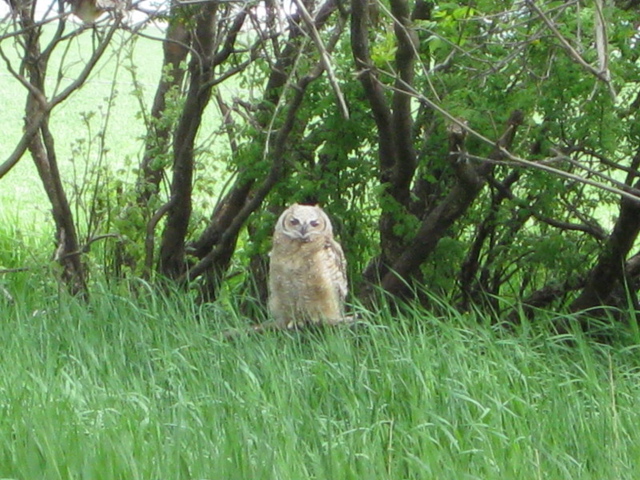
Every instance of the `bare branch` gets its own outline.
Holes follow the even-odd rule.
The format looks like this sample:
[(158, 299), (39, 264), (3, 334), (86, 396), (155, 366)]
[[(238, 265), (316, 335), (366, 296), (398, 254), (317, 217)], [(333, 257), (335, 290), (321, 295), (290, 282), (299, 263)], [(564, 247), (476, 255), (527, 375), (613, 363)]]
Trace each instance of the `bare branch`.
[[(7, 174), (19, 161), (27, 150), (32, 139), (38, 132), (54, 107), (62, 102), (85, 83), (89, 75), (102, 55), (105, 51), (120, 23), (121, 19), (118, 18), (91, 56), (80, 75), (62, 92), (50, 101), (48, 101), (42, 92), (22, 75), (14, 70), (10, 62), (2, 50), (0, 48), (0, 55), (5, 62), (9, 71), (37, 100), (41, 107), (30, 120), (29, 125), (12, 153), (0, 166), (0, 178)], [(24, 29), (20, 32), (24, 33)]]
[(33, 269), (29, 267), (15, 267), (17, 268), (0, 269), (0, 275), (5, 274), (18, 273), (23, 272), (30, 271)]
[(0, 179), (10, 171), (21, 159), (28, 148), (33, 138), (39, 131), (46, 116), (46, 111), (38, 111), (30, 120), (30, 125), (23, 134), (20, 140), (11, 154), (0, 166)]
[[(321, 60), (339, 105), (343, 118), (349, 119), (349, 111), (343, 94), (341, 90), (332, 65), (331, 57), (324, 44), (315, 25), (315, 21), (311, 16), (301, 0), (294, 0), (295, 3), (303, 19), (320, 54)], [(342, 20), (340, 20), (339, 28), (341, 29)]]
[(59, 94), (50, 101), (51, 109), (68, 98), (72, 93), (83, 85), (99, 60), (105, 52), (107, 47), (110, 43), (113, 36), (121, 24), (122, 18), (121, 16), (117, 16), (115, 21), (110, 27), (106, 35), (101, 41), (88, 60), (82, 71), (74, 81), (69, 85)]
[(88, 239), (86, 243), (76, 250), (71, 252), (67, 252), (57, 257), (56, 260), (60, 261), (71, 257), (89, 253), (92, 244), (98, 241), (111, 238), (121, 239), (122, 238), (120, 234), (112, 233), (107, 234), (103, 234), (94, 236)]

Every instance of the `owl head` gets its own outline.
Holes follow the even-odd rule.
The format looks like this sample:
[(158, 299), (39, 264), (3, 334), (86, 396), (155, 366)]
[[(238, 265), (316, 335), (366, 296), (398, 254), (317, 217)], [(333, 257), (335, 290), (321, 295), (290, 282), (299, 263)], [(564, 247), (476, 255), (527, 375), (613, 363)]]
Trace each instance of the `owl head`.
[(303, 242), (310, 242), (316, 239), (332, 235), (332, 226), (328, 217), (320, 207), (307, 205), (293, 204), (282, 213), (277, 222), (275, 231), (282, 234), (290, 239)]

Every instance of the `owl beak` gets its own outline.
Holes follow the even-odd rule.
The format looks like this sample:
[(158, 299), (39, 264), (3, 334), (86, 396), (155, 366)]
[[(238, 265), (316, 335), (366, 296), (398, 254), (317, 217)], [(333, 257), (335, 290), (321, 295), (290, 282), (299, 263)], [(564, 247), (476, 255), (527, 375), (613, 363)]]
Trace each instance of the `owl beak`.
[(302, 224), (300, 230), (301, 240), (306, 243), (312, 240), (311, 239), (310, 235), (308, 235), (308, 225), (304, 224)]

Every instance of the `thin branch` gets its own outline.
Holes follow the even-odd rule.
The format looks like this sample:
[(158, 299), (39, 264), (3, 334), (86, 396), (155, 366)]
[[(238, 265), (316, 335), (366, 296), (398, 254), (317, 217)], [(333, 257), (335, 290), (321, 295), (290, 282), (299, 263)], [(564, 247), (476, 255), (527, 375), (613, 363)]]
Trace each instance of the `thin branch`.
[(141, 29), (143, 25), (139, 28), (131, 29), (125, 23), (121, 26), (125, 30), (129, 31), (139, 37), (143, 38), (168, 45), (174, 45), (184, 49), (194, 56), (200, 56), (192, 46), (182, 42), (169, 38), (158, 37), (153, 35), (148, 34)]
[(51, 108), (48, 104), (47, 100), (45, 96), (42, 91), (35, 86), (25, 77), (14, 69), (10, 61), (6, 56), (3, 50), (0, 48), (0, 55), (5, 62), (8, 70), (12, 76), (22, 84), (36, 99), (40, 105), (41, 109), (46, 110)]
[(260, 57), (258, 48), (253, 48), (248, 59), (240, 63), (229, 69), (220, 75), (213, 78), (209, 81), (203, 84), (202, 89), (208, 89), (222, 83), (233, 76), (243, 72), (257, 59)]
[(74, 81), (70, 84), (59, 94), (50, 101), (51, 109), (68, 98), (73, 92), (81, 87), (86, 81), (88, 77), (93, 70), (96, 64), (106, 50), (107, 47), (110, 43), (113, 36), (119, 27), (122, 20), (122, 16), (118, 16), (108, 31), (106, 36), (102, 40), (87, 62), (82, 71)]
[(569, 157), (563, 157), (563, 159), (572, 165), (584, 170), (592, 175), (608, 181), (615, 186), (621, 189), (630, 193), (634, 194), (640, 198), (640, 190), (634, 188), (609, 176), (599, 172)]
[(119, 16), (116, 22), (112, 25), (107, 35), (94, 52), (81, 73), (65, 90), (48, 102), (44, 94), (27, 80), (24, 76), (14, 70), (4, 52), (0, 48), (0, 55), (5, 62), (9, 71), (37, 100), (41, 107), (36, 114), (31, 120), (29, 126), (11, 154), (0, 166), (0, 178), (7, 174), (20, 160), (28, 148), (33, 138), (38, 132), (54, 107), (61, 103), (84, 84), (95, 65), (105, 51), (111, 40), (121, 21)]
[(595, 41), (598, 58), (599, 68), (608, 83), (610, 81), (610, 74), (608, 62), (608, 38), (606, 26), (606, 20), (604, 16), (603, 0), (595, 0), (594, 18), (595, 32)]
[[(236, 16), (226, 35), (223, 47), (214, 55), (212, 62), (212, 68), (221, 64), (229, 58), (234, 52), (237, 37), (243, 26), (248, 13), (249, 12), (245, 9), (236, 15)], [(206, 83), (202, 88), (206, 88)]]
[[(315, 21), (311, 16), (301, 0), (293, 0), (298, 8), (303, 20), (309, 29), (312, 38), (320, 54), (321, 60), (339, 105), (343, 118), (349, 119), (349, 110), (332, 66), (331, 57), (324, 44), (315, 25)], [(340, 17), (338, 28), (342, 30), (342, 17)]]
[(30, 267), (15, 267), (17, 268), (0, 269), (0, 275), (7, 274), (17, 273), (30, 271), (34, 269)]
[(632, 166), (628, 167), (624, 165), (621, 165), (601, 154), (593, 150), (585, 148), (579, 147), (575, 147), (568, 150), (569, 153), (581, 153), (593, 157), (598, 160), (604, 165), (613, 169), (622, 171), (628, 174), (630, 179), (640, 176), (640, 171)]
[[(539, 162), (528, 160), (511, 153), (503, 147), (499, 147), (503, 158), (512, 162), (497, 159), (491, 159), (492, 162), (514, 166), (513, 162), (518, 165), (532, 168), (550, 173), (598, 188), (620, 196), (637, 203), (640, 203), (640, 197), (628, 192), (626, 186), (625, 190), (618, 188), (553, 167), (549, 163), (563, 159), (557, 157)], [(403, 91), (408, 92), (427, 106), (435, 110), (453, 123), (458, 125), (467, 132), (488, 145), (495, 146), (496, 142), (481, 134), (469, 126), (464, 122), (456, 118), (450, 113), (439, 105), (417, 91), (411, 85), (403, 84)], [(379, 83), (385, 88), (394, 88), (383, 84)]]
[(4, 177), (21, 159), (28, 148), (32, 140), (40, 129), (45, 119), (48, 110), (43, 111), (39, 110), (31, 120), (28, 129), (23, 133), (22, 137), (11, 154), (0, 166), (0, 179)]
[[(599, 70), (595, 68), (586, 61), (583, 58), (580, 54), (568, 41), (562, 34), (555, 25), (540, 8), (536, 5), (535, 0), (526, 0), (527, 3), (543, 21), (558, 40), (563, 48), (568, 54), (570, 58), (588, 72), (607, 85), (613, 98), (616, 98), (616, 93), (611, 82), (608, 70)], [(603, 35), (602, 29), (599, 29), (600, 31), (599, 35)], [(596, 19), (600, 18), (596, 12)], [(606, 42), (606, 37), (602, 39)]]
[[(25, 27), (20, 28), (14, 31), (0, 35), (0, 42), (7, 39), (21, 36), (25, 33), (40, 28), (45, 25), (51, 23), (61, 20), (67, 14), (50, 17), (46, 17), (43, 21), (34, 22), (30, 25)], [(5, 19), (3, 17), (0, 21)]]
[(581, 183), (595, 187), (615, 194), (637, 203), (640, 203), (640, 196), (634, 194), (629, 192), (630, 187), (626, 186), (624, 190), (578, 175), (555, 168), (550, 166), (549, 163), (564, 159), (556, 157), (546, 161), (536, 162), (524, 159), (505, 150), (503, 150), (504, 157), (515, 163), (505, 162), (499, 162), (501, 163), (514, 166), (514, 163), (523, 166), (529, 167), (540, 170)]
[(104, 239), (115, 238), (121, 240), (122, 238), (120, 234), (112, 233), (107, 234), (103, 234), (94, 236), (88, 239), (86, 243), (76, 250), (75, 251), (66, 253), (55, 260), (61, 261), (70, 257), (85, 254), (90, 252), (91, 245), (96, 242)]
[(542, 215), (540, 212), (536, 211), (530, 203), (516, 196), (511, 189), (511, 188), (504, 184), (499, 182), (493, 178), (489, 177), (488, 182), (499, 191), (502, 196), (520, 205), (526, 205), (527, 209), (534, 218), (541, 222), (562, 230), (575, 231), (580, 231), (588, 234), (601, 241), (605, 240), (607, 236), (603, 229), (597, 225), (577, 224), (566, 222)]

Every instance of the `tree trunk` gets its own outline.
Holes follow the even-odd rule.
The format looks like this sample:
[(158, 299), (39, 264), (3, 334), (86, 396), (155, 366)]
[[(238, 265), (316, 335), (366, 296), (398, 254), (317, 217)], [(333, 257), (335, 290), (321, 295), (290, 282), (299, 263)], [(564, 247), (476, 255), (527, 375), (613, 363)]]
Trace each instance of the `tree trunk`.
[(54, 140), (49, 129), (48, 122), (51, 106), (46, 102), (45, 89), (45, 81), (47, 66), (47, 57), (43, 55), (40, 46), (40, 28), (34, 24), (31, 10), (24, 5), (18, 10), (24, 32), (23, 36), (26, 60), (23, 64), (31, 87), (27, 96), (25, 122), (25, 129), (29, 130), (35, 127), (36, 122), (40, 123), (39, 129), (29, 143), (28, 147), (52, 207), (52, 213), (56, 229), (55, 239), (56, 243), (55, 259), (62, 267), (62, 277), (72, 294), (86, 294), (86, 285), (85, 270), (81, 260), (77, 232), (70, 206), (62, 182), (58, 167)]
[[(406, 92), (406, 86), (412, 86), (414, 75), (415, 54), (417, 50), (417, 38), (411, 24), (409, 4), (403, 0), (392, 0), (391, 9), (394, 16), (394, 29), (398, 45), (395, 59), (396, 75), (395, 89), (390, 103), (387, 98), (371, 57), (369, 41), (369, 2), (365, 0), (353, 0), (351, 22), (351, 48), (359, 78), (372, 111), (378, 134), (378, 156), (379, 182), (386, 187), (384, 194), (388, 199), (383, 204), (379, 222), (381, 257), (375, 264), (382, 267), (393, 262), (401, 253), (405, 246), (405, 239), (396, 232), (397, 219), (408, 212), (410, 199), (410, 187), (415, 171), (417, 163), (412, 134), (413, 119), (411, 110), (412, 96)], [(375, 277), (378, 273), (372, 272), (366, 275)]]
[[(640, 231), (640, 198), (635, 201), (625, 197), (620, 201), (620, 213), (613, 230), (606, 243), (596, 264), (591, 271), (585, 287), (571, 305), (571, 310), (575, 312), (582, 311), (600, 306), (607, 305), (610, 295), (619, 284), (625, 284), (624, 276), (625, 260)], [(640, 180), (635, 183), (634, 188), (640, 188)]]
[(160, 250), (159, 269), (160, 273), (170, 278), (177, 278), (186, 270), (185, 255), (185, 241), (191, 216), (192, 202), (192, 185), (194, 170), (194, 153), (195, 139), (202, 120), (202, 114), (210, 98), (211, 88), (208, 84), (212, 76), (215, 20), (218, 4), (209, 3), (204, 5), (196, 20), (194, 48), (195, 52), (189, 65), (189, 88), (180, 120), (175, 133), (173, 148), (173, 177), (171, 185), (171, 205), (168, 212), (166, 225), (163, 232)]
[[(494, 165), (490, 162), (474, 165), (468, 162), (461, 153), (460, 140), (453, 139), (452, 146), (451, 159), (458, 181), (447, 196), (426, 216), (413, 239), (400, 256), (392, 265), (389, 271), (382, 277), (381, 285), (385, 291), (397, 296), (405, 296), (414, 276), (419, 272), (421, 266), (456, 220), (460, 218), (469, 208), (485, 184), (487, 175), (492, 171)], [(515, 137), (516, 130), (524, 120), (522, 112), (514, 110), (507, 123), (507, 128), (497, 143), (496, 149), (491, 153), (490, 158), (498, 161), (502, 155), (502, 149), (510, 147)], [(453, 128), (450, 134), (450, 138), (460, 134), (457, 128)], [(364, 293), (368, 296), (371, 292), (367, 289)]]

